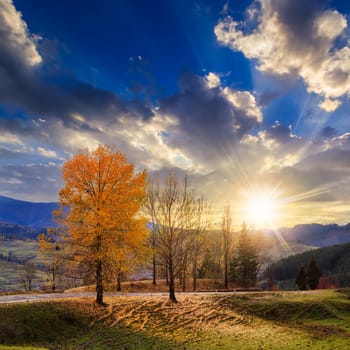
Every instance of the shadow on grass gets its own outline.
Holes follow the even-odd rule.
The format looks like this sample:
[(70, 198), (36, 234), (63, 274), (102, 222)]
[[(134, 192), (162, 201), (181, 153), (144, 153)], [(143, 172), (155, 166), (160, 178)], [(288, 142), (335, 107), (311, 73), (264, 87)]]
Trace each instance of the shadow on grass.
[(219, 305), (230, 309), (240, 314), (253, 316), (262, 319), (281, 325), (295, 329), (296, 328), (306, 332), (312, 336), (317, 338), (333, 336), (342, 336), (349, 337), (350, 335), (344, 326), (346, 326), (350, 318), (350, 302), (340, 299), (329, 299), (325, 298), (309, 300), (289, 300), (279, 296), (275, 297), (271, 294), (270, 295), (258, 294), (234, 295), (216, 299)]
[(0, 349), (23, 350), (60, 349), (126, 349), (184, 349), (184, 342), (178, 342), (174, 340), (165, 339), (147, 332), (120, 325), (112, 327), (107, 325), (102, 321), (95, 322), (98, 315), (106, 311), (105, 307), (93, 303), (55, 302), (45, 302), (43, 303), (9, 304), (0, 306)]

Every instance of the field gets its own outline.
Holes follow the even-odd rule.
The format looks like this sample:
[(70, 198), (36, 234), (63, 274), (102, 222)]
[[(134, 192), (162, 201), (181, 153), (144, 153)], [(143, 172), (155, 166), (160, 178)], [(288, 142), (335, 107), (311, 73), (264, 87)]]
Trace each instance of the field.
[(350, 290), (311, 292), (267, 292), (202, 295), (180, 295), (178, 304), (169, 303), (166, 297), (106, 297), (106, 307), (96, 305), (91, 299), (82, 299), (33, 303), (0, 305), (0, 349), (153, 349), (199, 349), (203, 350), (216, 349), (341, 349), (350, 348)]
[(7, 241), (6, 240), (2, 240), (1, 242), (0, 240), (0, 255), (1, 253), (5, 256), (9, 256), (9, 253), (15, 256), (20, 260), (32, 258), (37, 256), (38, 252), (38, 242), (34, 241), (15, 240), (11, 240)]
[[(25, 261), (28, 260), (36, 264), (43, 265), (43, 260), (38, 255), (38, 242), (33, 241), (12, 240), (8, 241), (0, 241), (0, 254), (6, 257), (10, 255), (21, 261)], [(23, 273), (23, 264), (18, 264), (12, 261), (11, 262), (0, 260), (0, 291), (18, 291), (23, 290), (23, 286), (20, 280)], [(33, 289), (40, 289), (45, 283), (46, 285), (47, 275), (43, 272), (39, 270), (37, 272), (37, 276), (33, 281)]]

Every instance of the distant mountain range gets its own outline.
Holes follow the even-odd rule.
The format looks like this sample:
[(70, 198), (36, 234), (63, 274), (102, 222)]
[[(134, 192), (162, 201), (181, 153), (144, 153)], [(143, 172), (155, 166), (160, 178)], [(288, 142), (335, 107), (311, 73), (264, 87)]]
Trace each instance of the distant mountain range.
[(28, 226), (34, 228), (40, 228), (49, 227), (54, 225), (52, 221), (52, 211), (58, 209), (58, 204), (53, 202), (49, 203), (36, 203), (18, 200), (2, 196), (0, 196), (0, 222), (17, 225)]
[(330, 224), (324, 225), (314, 223), (316, 224), (302, 224), (289, 228), (281, 228), (274, 231), (270, 230), (266, 230), (259, 234), (264, 237), (265, 245), (265, 253), (274, 261), (276, 261), (287, 256), (292, 255), (319, 248), (342, 244), (350, 242), (350, 224), (344, 225)]
[(324, 288), (332, 286), (337, 287), (350, 287), (350, 243), (345, 243), (317, 249), (290, 256), (280, 260), (272, 265), (272, 270), (275, 281), (279, 281), (279, 286), (283, 289), (296, 289), (295, 279), (299, 270), (302, 265), (307, 269), (311, 256), (314, 256), (319, 267), (322, 273), (321, 287)]
[[(286, 256), (302, 252), (308, 250), (350, 242), (350, 224), (342, 226), (335, 224), (324, 225), (318, 224), (303, 224), (288, 228), (282, 228), (274, 232), (269, 230), (251, 232), (257, 235), (257, 239), (262, 239), (258, 243), (261, 249), (265, 249), (268, 255), (275, 261)], [(51, 227), (55, 225), (52, 221), (52, 211), (58, 208), (58, 203), (36, 203), (18, 200), (2, 196), (0, 196), (0, 233), (11, 234), (12, 237), (16, 236), (16, 231), (20, 237), (25, 237), (27, 231), (30, 238), (38, 228), (42, 228)]]
[(350, 242), (350, 223), (342, 226), (335, 224), (330, 224), (326, 225), (318, 224), (303, 224), (297, 225), (291, 228), (285, 228), (278, 230), (284, 239), (291, 242), (298, 243), (320, 247), (323, 247)]

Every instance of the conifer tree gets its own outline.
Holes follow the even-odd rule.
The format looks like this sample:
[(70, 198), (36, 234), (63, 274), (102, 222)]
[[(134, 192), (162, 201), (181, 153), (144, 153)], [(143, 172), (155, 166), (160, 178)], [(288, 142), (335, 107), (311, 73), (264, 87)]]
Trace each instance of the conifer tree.
[(315, 258), (314, 255), (312, 255), (309, 264), (307, 274), (307, 281), (309, 285), (310, 289), (314, 290), (315, 289), (316, 289), (319, 283), (320, 278), (322, 275), (322, 274), (318, 266)]
[(296, 278), (296, 283), (299, 289), (302, 290), (307, 290), (307, 274), (303, 265), (300, 268)]
[(236, 254), (231, 264), (230, 274), (240, 286), (246, 288), (255, 286), (259, 269), (259, 265), (258, 256), (256, 249), (251, 240), (248, 234), (248, 230), (245, 224), (244, 224), (240, 233)]

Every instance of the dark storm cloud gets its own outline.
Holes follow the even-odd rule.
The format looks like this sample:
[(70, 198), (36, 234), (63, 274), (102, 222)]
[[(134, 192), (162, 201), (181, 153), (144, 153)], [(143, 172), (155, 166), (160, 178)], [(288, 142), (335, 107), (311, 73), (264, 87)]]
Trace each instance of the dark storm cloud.
[(289, 140), (293, 138), (291, 132), (290, 128), (280, 123), (276, 123), (271, 127), (266, 130), (265, 133), (268, 138), (276, 141), (280, 143), (288, 142)]
[(274, 9), (277, 12), (280, 19), (288, 29), (288, 31), (298, 38), (298, 42), (301, 38), (305, 42), (310, 42), (312, 32), (315, 18), (320, 15), (326, 4), (326, 1), (318, 0), (307, 0), (309, 1), (301, 0), (268, 0), (267, 3), (270, 3), (270, 7)]
[[(147, 119), (152, 116), (152, 109), (143, 101), (128, 101), (113, 93), (93, 86), (61, 73), (56, 66), (52, 67), (49, 61), (43, 61), (50, 58), (46, 51), (42, 58), (38, 50), (37, 40), (29, 33), (20, 13), (16, 11), (11, 1), (5, 0), (0, 6), (0, 103), (16, 107), (30, 114), (45, 118), (57, 118), (62, 120), (66, 127), (79, 128), (83, 130), (98, 131), (88, 124), (93, 118), (114, 123), (119, 115), (126, 114)], [(78, 124), (72, 117), (75, 113), (84, 117), (85, 123)], [(19, 130), (23, 132), (19, 123), (15, 124), (3, 123), (2, 128), (8, 126), (12, 130), (17, 126)]]
[(334, 137), (338, 134), (338, 130), (330, 126), (326, 126), (321, 130), (320, 135), (321, 138), (329, 138)]
[(252, 116), (248, 116), (247, 109), (243, 107), (239, 108), (232, 103), (221, 87), (209, 87), (205, 78), (189, 73), (184, 73), (180, 81), (180, 93), (163, 99), (159, 101), (160, 113), (173, 116), (179, 121), (179, 127), (186, 140), (182, 141), (192, 143), (191, 151), (196, 153), (211, 152), (221, 152), (223, 148), (231, 146), (240, 139), (255, 126), (259, 124), (257, 117)]
[(17, 119), (10, 119), (0, 118), (0, 129), (4, 134), (4, 132), (8, 132), (17, 135), (30, 136), (35, 134), (36, 133), (33, 127), (24, 124), (23, 120)]

